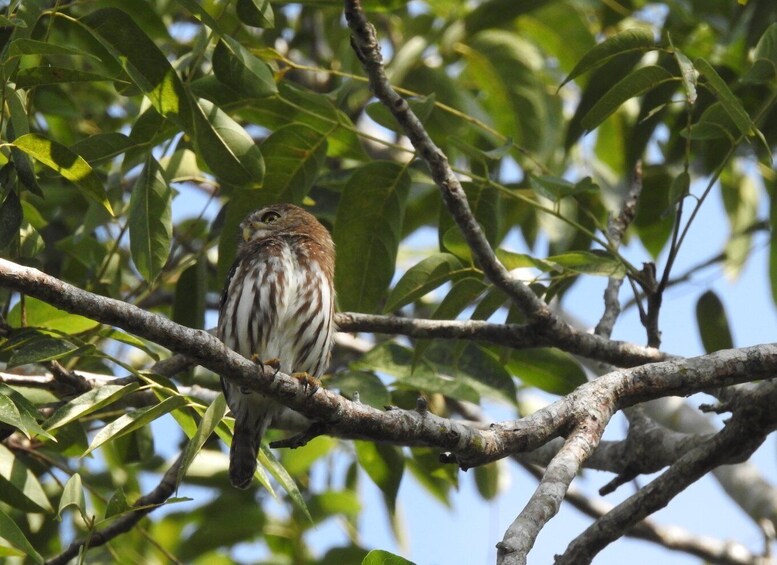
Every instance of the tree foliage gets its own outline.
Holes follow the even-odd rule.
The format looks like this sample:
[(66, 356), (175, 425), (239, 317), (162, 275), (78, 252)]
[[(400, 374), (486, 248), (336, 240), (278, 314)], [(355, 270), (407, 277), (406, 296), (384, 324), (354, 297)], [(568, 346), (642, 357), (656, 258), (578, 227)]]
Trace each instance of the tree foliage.
[[(227, 563), (237, 544), (260, 542), (268, 562), (403, 562), (359, 543), (361, 482), (377, 484), (397, 530), (399, 481), (412, 479), (444, 505), (456, 499), (460, 467), (475, 466), (478, 491), (486, 501), (498, 496), (502, 456), (515, 455), (522, 464), (541, 463), (551, 477), (558, 458), (522, 454), (547, 443), (558, 454), (583, 437), (574, 395), (598, 375), (658, 361), (673, 363), (661, 348), (661, 307), (665, 289), (693, 278), (697, 271), (677, 272), (687, 235), (711, 194), (720, 193), (728, 219), (729, 240), (691, 264), (719, 265), (734, 278), (745, 266), (761, 233), (777, 224), (773, 158), (777, 144), (777, 6), (772, 0), (598, 3), (586, 0), (447, 2), (364, 1), (385, 61), (386, 77), (408, 105), (386, 104), (375, 60), (359, 30), (347, 28), (339, 2), (137, 0), (133, 2), (12, 0), (0, 16), (0, 65), (4, 81), (0, 119), (0, 254), (96, 295), (115, 298), (198, 330), (214, 326), (218, 295), (235, 252), (237, 225), (249, 211), (276, 200), (305, 205), (331, 229), (337, 246), (336, 284), (343, 334), (324, 388), (373, 407), (485, 422), (493, 405), (516, 421), (529, 413), (525, 394), (538, 389), (563, 400), (573, 415), (535, 444), (493, 457), (485, 445), (456, 449), (377, 420), (360, 435), (335, 423), (299, 450), (264, 448), (251, 497), (227, 487), (225, 449), (232, 425), (214, 372), (194, 366), (163, 341), (122, 325), (110, 306), (69, 313), (37, 293), (49, 282), (0, 285), (0, 428), (0, 555), (35, 563), (61, 555), (75, 538), (91, 544), (86, 561)], [(774, 351), (752, 349), (748, 376), (725, 367), (725, 354), (708, 357), (721, 379), (695, 388), (658, 373), (652, 390), (624, 392), (605, 411), (631, 407), (645, 399), (710, 390), (734, 416), (728, 432), (767, 434), (777, 423), (747, 411), (772, 395), (716, 387), (751, 380), (774, 364)], [(654, 470), (637, 455), (612, 452), (666, 429), (633, 407), (628, 440), (601, 446), (594, 464), (625, 481)], [(564, 322), (565, 310), (578, 282), (592, 277), (609, 289), (597, 311), (607, 313), (593, 335)], [(696, 302), (698, 330), (708, 354), (734, 346), (723, 301), (709, 289)], [(621, 303), (639, 308), (647, 347), (609, 340)], [(307, 533), (333, 517), (343, 521), (349, 540), (338, 547), (313, 547)], [(307, 423), (291, 412), (277, 424), (274, 440), (305, 429)], [(777, 301), (777, 247), (770, 245), (768, 286)], [(699, 430), (683, 430), (699, 450), (716, 448)], [(202, 487), (193, 500), (174, 497), (181, 482)], [(440, 178), (448, 162), (466, 195)], [(506, 534), (499, 559), (512, 563), (514, 544)], [(282, 501), (284, 513), (267, 512), (269, 490)], [(599, 444), (600, 435), (586, 440), (581, 467)], [(733, 450), (702, 471), (750, 454)], [(724, 552), (706, 545), (695, 554), (714, 561)], [(661, 465), (677, 471), (681, 453)], [(774, 508), (751, 517), (776, 520)], [(443, 163), (421, 132), (448, 158)]]

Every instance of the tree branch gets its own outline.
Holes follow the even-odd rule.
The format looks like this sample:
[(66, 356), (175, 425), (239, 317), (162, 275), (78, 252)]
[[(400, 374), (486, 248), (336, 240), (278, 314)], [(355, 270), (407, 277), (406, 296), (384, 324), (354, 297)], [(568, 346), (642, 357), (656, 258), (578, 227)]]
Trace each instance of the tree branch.
[(144, 517), (157, 508), (170, 498), (177, 488), (177, 473), (183, 462), (182, 453), (164, 474), (160, 482), (152, 491), (138, 499), (133, 506), (135, 510), (127, 513), (118, 518), (110, 525), (102, 529), (91, 532), (85, 537), (72, 542), (62, 553), (46, 561), (46, 565), (65, 565), (78, 556), (82, 548), (86, 549), (104, 545), (117, 536), (130, 530)]

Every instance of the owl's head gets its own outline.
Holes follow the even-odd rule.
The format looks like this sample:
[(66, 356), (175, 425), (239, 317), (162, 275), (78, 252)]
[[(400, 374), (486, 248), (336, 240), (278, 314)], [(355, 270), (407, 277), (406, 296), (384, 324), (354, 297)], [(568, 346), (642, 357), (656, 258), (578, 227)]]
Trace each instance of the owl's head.
[(241, 234), (245, 243), (250, 243), (262, 240), (268, 237), (277, 236), (306, 234), (331, 240), (327, 231), (312, 214), (295, 205), (284, 203), (271, 205), (252, 212), (240, 224)]

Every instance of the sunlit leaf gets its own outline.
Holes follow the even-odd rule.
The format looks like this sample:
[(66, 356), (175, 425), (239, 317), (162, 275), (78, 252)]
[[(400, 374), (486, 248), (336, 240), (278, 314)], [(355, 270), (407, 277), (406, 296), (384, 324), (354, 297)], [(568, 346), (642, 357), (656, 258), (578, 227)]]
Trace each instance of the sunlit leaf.
[(182, 454), (182, 460), (177, 477), (176, 482), (180, 485), (191, 463), (206, 441), (214, 431), (216, 427), (221, 421), (227, 409), (226, 401), (223, 394), (219, 394), (204, 413), (195, 433), (188, 442)]
[(63, 511), (71, 507), (75, 507), (83, 519), (87, 520), (85, 499), (81, 477), (78, 473), (74, 473), (68, 480), (65, 485), (61, 496), (57, 513), (57, 518), (61, 519)]
[(384, 550), (371, 550), (363, 560), (361, 565), (414, 565), (414, 563), (402, 557)]
[(14, 547), (24, 552), (25, 555), (30, 558), (36, 563), (41, 565), (45, 562), (43, 558), (31, 544), (14, 520), (0, 507), (0, 538), (4, 539)]
[(455, 255), (444, 253), (431, 255), (409, 269), (396, 284), (389, 295), (384, 308), (384, 312), (393, 312), (405, 305), (418, 299), (443, 284), (467, 276), (471, 276), (476, 273), (472, 268), (463, 264)]
[(41, 484), (33, 472), (5, 446), (0, 443), (0, 499), (14, 507), (25, 512), (54, 512), (50, 502)]
[(265, 160), (266, 170), (262, 190), (271, 192), (277, 201), (301, 204), (304, 198), (308, 194), (324, 164), (327, 148), (327, 138), (309, 127), (299, 124), (290, 124), (275, 131), (262, 143), (261, 148)]
[(140, 383), (134, 382), (126, 385), (117, 385), (107, 384), (88, 391), (71, 400), (56, 410), (45, 423), (46, 430), (51, 431), (61, 427), (79, 418), (99, 410), (114, 403), (135, 391), (140, 387)]
[(181, 396), (171, 396), (154, 406), (137, 409), (121, 416), (104, 427), (96, 434), (84, 455), (84, 457), (108, 441), (125, 435), (137, 429), (146, 425), (169, 412), (186, 404), (186, 400)]
[(358, 461), (362, 468), (383, 493), (385, 502), (391, 513), (395, 512), (396, 498), (404, 471), (404, 458), (400, 449), (392, 445), (362, 441), (354, 441)]
[(55, 141), (34, 133), (30, 133), (16, 138), (12, 145), (45, 165), (51, 168), (76, 185), (85, 196), (104, 207), (111, 215), (113, 212), (102, 183), (97, 175), (88, 163), (80, 156), (74, 153), (66, 147)]
[(541, 349), (532, 349), (512, 350), (507, 367), (509, 371), (527, 385), (536, 387), (547, 392), (555, 394), (567, 394), (587, 381), (585, 373), (579, 363), (568, 353), (552, 348), (543, 348)]
[[(98, 326), (99, 322), (75, 314), (71, 314), (34, 298), (26, 297), (24, 303), (27, 326), (46, 329), (73, 335), (90, 330)], [(14, 327), (21, 327), (21, 303), (17, 303), (8, 315), (7, 322)]]

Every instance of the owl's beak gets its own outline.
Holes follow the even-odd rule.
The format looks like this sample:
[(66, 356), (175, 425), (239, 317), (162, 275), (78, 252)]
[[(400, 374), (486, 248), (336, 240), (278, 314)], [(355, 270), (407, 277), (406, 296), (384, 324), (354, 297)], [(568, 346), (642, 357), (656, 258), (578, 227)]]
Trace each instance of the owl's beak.
[(253, 230), (251, 225), (243, 225), (242, 232), (243, 237), (244, 241), (249, 241), (254, 230)]

